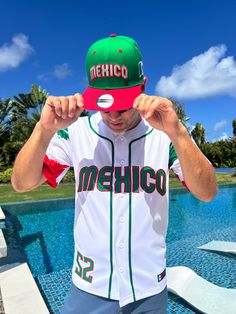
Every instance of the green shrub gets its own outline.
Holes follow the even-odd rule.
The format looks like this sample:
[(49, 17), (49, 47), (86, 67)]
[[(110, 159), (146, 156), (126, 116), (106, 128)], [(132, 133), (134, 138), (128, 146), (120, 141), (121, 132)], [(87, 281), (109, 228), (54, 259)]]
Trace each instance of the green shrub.
[[(9, 168), (4, 171), (0, 172), (0, 183), (10, 183), (11, 181), (12, 172), (13, 168)], [(73, 169), (70, 169), (64, 177), (62, 181), (64, 183), (71, 183), (75, 182)]]
[(74, 173), (73, 169), (69, 169), (65, 176), (64, 177), (62, 181), (64, 183), (71, 183), (75, 182)]
[(4, 170), (6, 171), (0, 172), (0, 183), (9, 183), (11, 181), (12, 171), (13, 169), (11, 168), (7, 168), (9, 169)]

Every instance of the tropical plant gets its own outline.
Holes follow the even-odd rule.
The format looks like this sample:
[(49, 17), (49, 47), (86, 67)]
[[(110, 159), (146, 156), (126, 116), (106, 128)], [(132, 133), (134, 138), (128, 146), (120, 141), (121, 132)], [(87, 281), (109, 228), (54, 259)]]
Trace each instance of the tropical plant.
[(12, 99), (8, 99), (4, 101), (0, 100), (0, 162), (1, 168), (7, 167), (12, 164), (18, 152), (25, 142), (29, 137), (35, 125), (39, 119), (41, 111), (48, 95), (45, 90), (43, 90), (39, 87), (34, 84), (31, 89), (30, 93), (26, 94), (22, 93)]
[(233, 131), (233, 136), (236, 137), (236, 119), (233, 119), (232, 123)]
[[(49, 94), (39, 86), (33, 83), (30, 93), (27, 94), (21, 93), (17, 96), (14, 96), (14, 99), (12, 100), (13, 108), (11, 112), (11, 118), (13, 125), (13, 131), (11, 135), (11, 140), (19, 140), (19, 136), (22, 141), (26, 141), (29, 137), (33, 130), (37, 122), (39, 121), (43, 107)], [(88, 111), (84, 111), (82, 116), (88, 115)]]
[(13, 107), (11, 113), (11, 119), (13, 126), (11, 137), (11, 140), (19, 140), (19, 134), (22, 141), (27, 140), (31, 133), (34, 127), (39, 120), (45, 102), (49, 94), (39, 86), (33, 83), (30, 93), (25, 94), (21, 92), (18, 96), (14, 96), (14, 98), (11, 102)]
[[(8, 99), (5, 101), (0, 100), (0, 166), (3, 168), (12, 165), (17, 153), (27, 140), (30, 136), (36, 124), (39, 120), (41, 115), (42, 110), (48, 96), (48, 93), (39, 86), (33, 84), (29, 93), (21, 93), (13, 97), (13, 99)], [(88, 115), (87, 111), (82, 112), (82, 116)]]
[(3, 169), (6, 165), (6, 164), (3, 152), (3, 147), (5, 143), (9, 140), (10, 132), (11, 127), (10, 126), (9, 112), (11, 111), (12, 107), (12, 105), (10, 100), (9, 98), (4, 101), (5, 100), (0, 99), (0, 168)]
[(170, 99), (171, 101), (179, 119), (184, 123), (186, 123), (190, 118), (191, 117), (187, 117), (185, 112), (184, 105), (184, 104), (171, 98)]
[(232, 139), (228, 139), (226, 140), (222, 140), (214, 142), (201, 144), (200, 148), (205, 155), (211, 162), (215, 167), (228, 167), (232, 168), (236, 167), (236, 157), (235, 159), (236, 153), (236, 147)]
[(0, 101), (0, 146), (1, 148), (5, 141), (5, 140), (8, 136), (9, 128), (10, 128), (9, 123), (9, 119), (8, 115), (12, 108), (12, 104), (10, 99), (9, 98), (4, 101), (1, 98)]
[(206, 142), (205, 135), (205, 129), (201, 123), (197, 122), (194, 128), (191, 132), (191, 134), (197, 145), (200, 146), (200, 145), (205, 143)]

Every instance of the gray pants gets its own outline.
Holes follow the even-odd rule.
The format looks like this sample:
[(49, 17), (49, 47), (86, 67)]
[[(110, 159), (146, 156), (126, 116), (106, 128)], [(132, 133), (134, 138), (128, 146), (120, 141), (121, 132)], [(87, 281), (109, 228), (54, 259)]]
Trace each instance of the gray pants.
[(119, 302), (115, 300), (111, 300), (91, 294), (81, 290), (72, 284), (67, 297), (64, 305), (62, 309), (61, 314), (166, 314), (167, 308), (167, 287), (160, 293), (129, 304), (123, 307), (119, 307)]

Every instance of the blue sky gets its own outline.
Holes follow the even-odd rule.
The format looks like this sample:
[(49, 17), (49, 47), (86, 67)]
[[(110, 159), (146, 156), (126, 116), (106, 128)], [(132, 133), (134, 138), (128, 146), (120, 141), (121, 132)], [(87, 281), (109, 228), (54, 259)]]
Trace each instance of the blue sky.
[(27, 93), (33, 83), (39, 85), (52, 95), (68, 95), (78, 92), (83, 92), (87, 84), (85, 68), (85, 58), (88, 47), (95, 41), (112, 33), (133, 37), (138, 42), (143, 54), (144, 70), (145, 74), (148, 78), (146, 93), (153, 95), (170, 96), (184, 103), (187, 115), (191, 117), (190, 123), (193, 127), (197, 121), (205, 126), (207, 140), (211, 141), (232, 136), (232, 121), (236, 116), (236, 0), (230, 0), (188, 0), (124, 1), (91, 1), (53, 0), (29, 1), (3, 0), (0, 4), (0, 98), (12, 97), (22, 92)]

